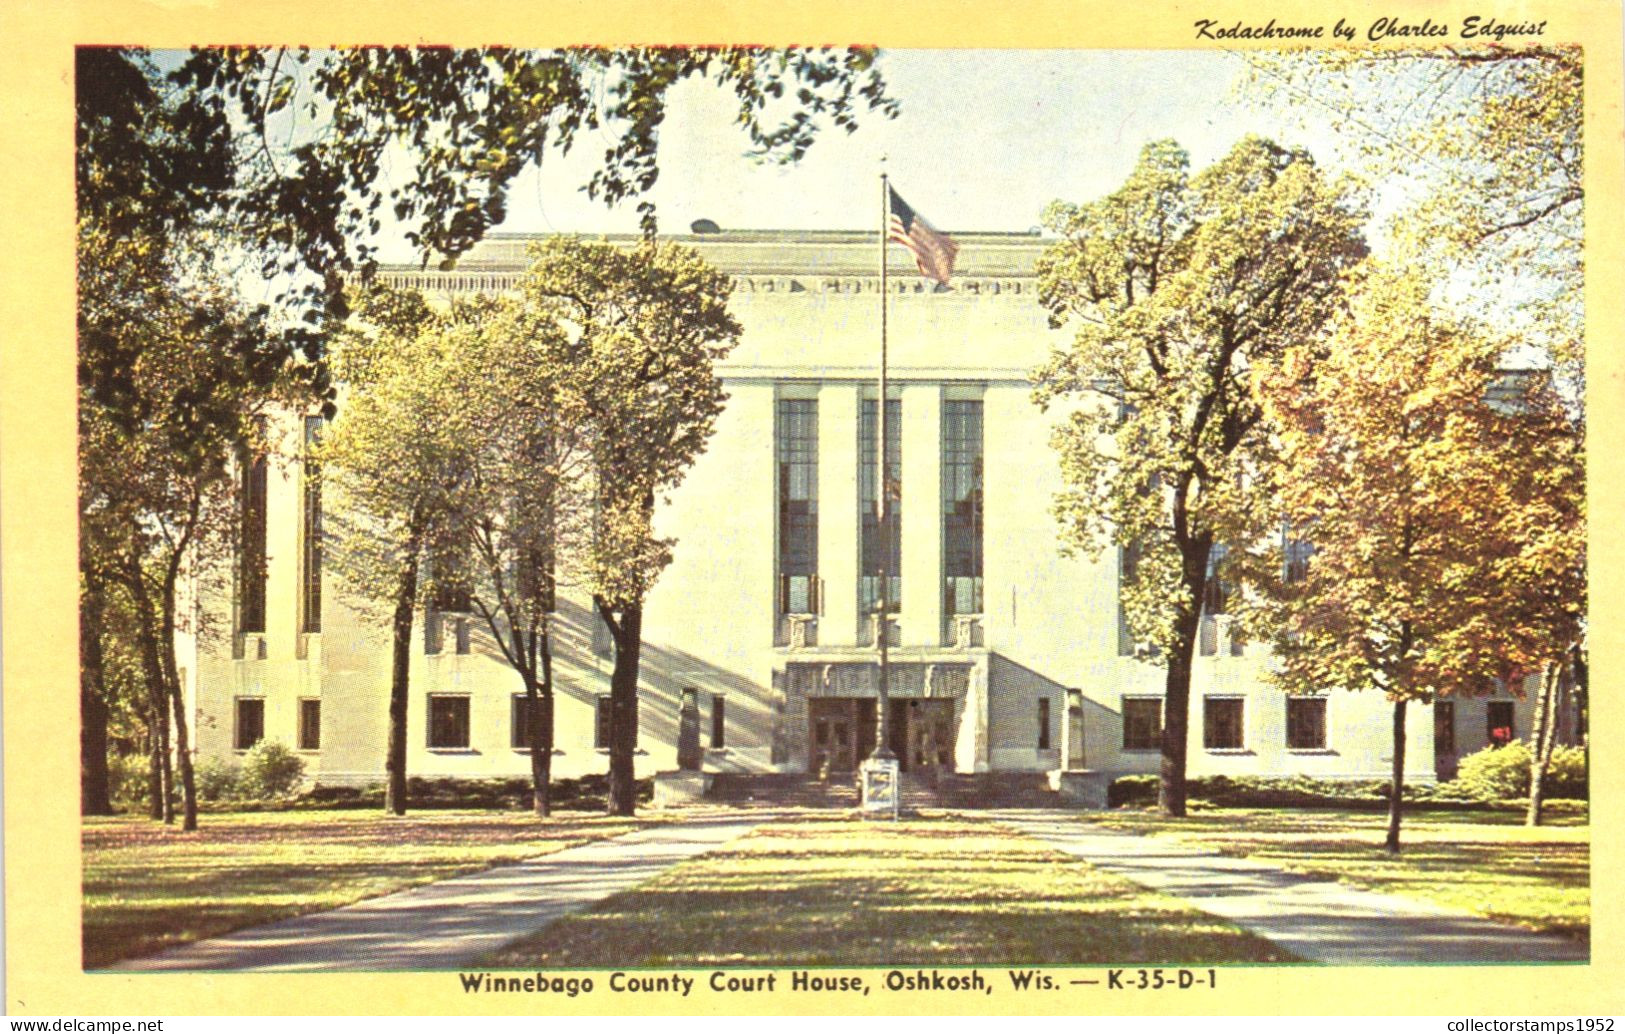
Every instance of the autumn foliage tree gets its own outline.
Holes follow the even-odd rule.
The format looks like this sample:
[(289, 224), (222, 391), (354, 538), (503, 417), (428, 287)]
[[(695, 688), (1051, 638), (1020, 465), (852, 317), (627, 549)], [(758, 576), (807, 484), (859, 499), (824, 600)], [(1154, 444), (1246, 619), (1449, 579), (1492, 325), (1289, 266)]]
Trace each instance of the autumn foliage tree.
[(1053, 437), (1067, 486), (1054, 506), (1066, 548), (1093, 554), (1110, 544), (1137, 557), (1134, 574), (1122, 587), (1122, 600), (1134, 637), (1157, 648), (1148, 658), (1167, 667), (1160, 800), (1166, 814), (1183, 815), (1191, 669), (1204, 597), (1216, 546), (1253, 542), (1267, 523), (1268, 499), (1249, 485), (1252, 471), (1264, 462), (1271, 443), (1250, 371), (1315, 337), (1339, 300), (1342, 275), (1365, 254), (1362, 212), (1343, 186), (1327, 178), (1306, 152), (1248, 137), (1210, 168), (1191, 176), (1187, 154), (1171, 141), (1149, 144), (1123, 187), (1092, 204), (1050, 206), (1045, 224), (1060, 236), (1037, 265), (1042, 295), (1054, 324), (1076, 328), (1071, 349), (1059, 351), (1036, 373), (1038, 401), (1076, 406)]
[[(1484, 695), (1505, 684), (1515, 689), (1571, 641), (1584, 600), (1581, 448), (1550, 379), (1533, 372), (1509, 378), (1497, 366), (1505, 345), (1438, 312), (1428, 301), (1428, 279), (1412, 267), (1379, 271), (1366, 278), (1325, 345), (1299, 344), (1257, 371), (1268, 415), (1278, 432), (1279, 458), (1270, 477), (1290, 527), (1314, 547), (1304, 576), (1287, 585), (1268, 577), (1256, 580), (1278, 623), (1275, 681), (1289, 692), (1311, 693), (1333, 688), (1382, 691), (1393, 704), (1393, 762), (1387, 849), (1399, 851), (1408, 706), (1411, 702)], [(1281, 571), (1276, 557), (1264, 569)]]

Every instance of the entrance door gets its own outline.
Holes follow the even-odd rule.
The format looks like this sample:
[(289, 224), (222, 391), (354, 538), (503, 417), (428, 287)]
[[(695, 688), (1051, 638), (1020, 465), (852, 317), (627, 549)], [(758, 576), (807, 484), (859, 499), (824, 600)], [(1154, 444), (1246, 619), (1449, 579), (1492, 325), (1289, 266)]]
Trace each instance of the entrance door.
[(892, 727), (893, 750), (900, 757), (902, 770), (926, 773), (952, 769), (954, 748), (953, 701), (948, 699), (893, 700)]
[(823, 698), (808, 700), (810, 736), (809, 769), (813, 774), (837, 778), (852, 773), (861, 761), (872, 753), (875, 741), (875, 701), (871, 699), (847, 698)]

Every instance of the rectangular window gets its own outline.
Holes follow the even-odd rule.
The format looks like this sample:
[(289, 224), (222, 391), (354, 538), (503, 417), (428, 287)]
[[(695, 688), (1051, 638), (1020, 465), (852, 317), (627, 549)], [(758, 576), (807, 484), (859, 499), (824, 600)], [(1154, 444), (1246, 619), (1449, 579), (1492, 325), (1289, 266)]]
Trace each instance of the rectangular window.
[(238, 566), (238, 631), (246, 633), (264, 633), (266, 629), (266, 588), (268, 467), (266, 458), (262, 453), (242, 456), (240, 479), (241, 505), (241, 525), (239, 531)]
[(1505, 746), (1515, 738), (1514, 705), (1513, 701), (1491, 701), (1486, 704), (1487, 734), (1490, 745), (1494, 747)]
[(1158, 698), (1124, 698), (1122, 702), (1123, 732), (1122, 749), (1126, 751), (1153, 751), (1161, 749), (1162, 727), (1162, 700)]
[(981, 400), (948, 400), (942, 404), (942, 480), (945, 605), (944, 616), (983, 613), (983, 409)]
[(1244, 700), (1239, 697), (1210, 697), (1204, 697), (1204, 748), (1210, 750), (1244, 750), (1244, 728), (1243, 724)]
[(248, 750), (264, 738), (264, 698), (245, 698), (236, 699), (236, 716), (234, 744), (236, 750)]
[(595, 749), (606, 750), (610, 748), (611, 740), (611, 725), (612, 699), (610, 695), (604, 694), (596, 697), (595, 740)]
[(465, 749), (469, 747), (469, 726), (470, 698), (466, 696), (437, 695), (431, 694), (428, 698), (428, 712), (429, 722), (428, 747), (432, 749)]
[(860, 414), (858, 461), (860, 496), (860, 614), (874, 613), (879, 609), (881, 571), (884, 564), (888, 577), (888, 611), (899, 610), (901, 595), (900, 517), (901, 493), (901, 400), (891, 399), (886, 403), (886, 481), (888, 486), (885, 536), (879, 524), (877, 480), (878, 405), (875, 399), (864, 399)]
[(778, 547), (779, 609), (783, 614), (812, 614), (817, 612), (817, 536), (818, 532), (817, 493), (818, 460), (817, 451), (818, 416), (816, 399), (780, 399), (778, 405), (777, 445), (779, 508), (779, 543)]
[(511, 718), (511, 745), (514, 750), (530, 750), (531, 743), (529, 734), (530, 702), (526, 694), (521, 693), (512, 695)]
[(1327, 700), (1323, 697), (1288, 697), (1286, 704), (1286, 744), (1289, 750), (1320, 750), (1326, 748), (1326, 714)]
[(1037, 716), (1038, 720), (1038, 728), (1037, 745), (1039, 750), (1050, 750), (1052, 745), (1051, 722), (1051, 702), (1049, 697), (1040, 697), (1037, 702), (1038, 708)]
[(1434, 705), (1434, 748), (1436, 758), (1456, 755), (1455, 718), (1455, 705), (1453, 701), (1436, 701)]
[(319, 443), (324, 423), (322, 416), (306, 416), (304, 422), (304, 500), (303, 517), (304, 535), (301, 560), (301, 632), (320, 633), (322, 618), (322, 502), (320, 468), (313, 451)]
[(424, 653), (429, 654), (439, 654), (443, 651), (444, 639), (444, 617), (439, 611), (431, 607), (425, 611), (423, 628), (424, 636)]
[(321, 703), (320, 698), (304, 698), (299, 701), (299, 719), (297, 743), (299, 749), (314, 751), (320, 749), (320, 725)]
[(1307, 540), (1293, 536), (1291, 525), (1283, 521), (1282, 528), (1283, 568), (1282, 573), (1283, 585), (1300, 584), (1307, 580), (1310, 560), (1314, 548)]
[(726, 745), (726, 738), (725, 697), (721, 694), (713, 694), (711, 698), (712, 704), (711, 714), (710, 749), (723, 749)]

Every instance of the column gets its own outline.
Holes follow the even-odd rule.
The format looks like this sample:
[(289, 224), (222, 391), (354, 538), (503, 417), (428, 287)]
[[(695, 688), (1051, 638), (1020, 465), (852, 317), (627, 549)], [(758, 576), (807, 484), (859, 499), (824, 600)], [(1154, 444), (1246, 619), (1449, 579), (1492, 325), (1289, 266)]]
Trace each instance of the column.
[(908, 384), (902, 386), (902, 460), (901, 545), (902, 593), (899, 627), (903, 646), (941, 645), (943, 616), (941, 478), (941, 392), (938, 384)]
[(819, 393), (818, 489), (819, 501), (818, 554), (819, 573), (823, 581), (823, 609), (818, 622), (817, 641), (821, 646), (854, 644), (857, 640), (858, 510), (857, 447), (859, 426), (858, 384), (824, 384)]

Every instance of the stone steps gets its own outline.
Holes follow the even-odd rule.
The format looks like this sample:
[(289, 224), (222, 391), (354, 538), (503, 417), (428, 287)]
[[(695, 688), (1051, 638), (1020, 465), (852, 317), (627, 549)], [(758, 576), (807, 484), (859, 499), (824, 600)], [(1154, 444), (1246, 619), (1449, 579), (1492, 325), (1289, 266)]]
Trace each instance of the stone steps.
[[(900, 804), (904, 811), (925, 809), (1050, 808), (1061, 806), (1058, 795), (1050, 789), (1044, 773), (939, 774), (934, 781), (916, 773), (903, 773)], [(798, 773), (716, 773), (706, 800), (742, 807), (774, 807), (848, 809), (859, 805), (859, 788), (853, 775), (823, 781)]]

